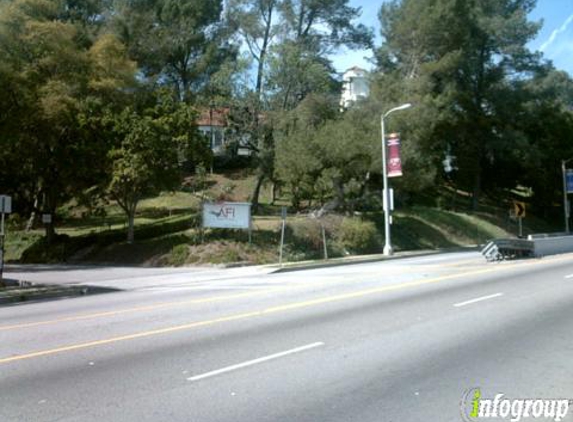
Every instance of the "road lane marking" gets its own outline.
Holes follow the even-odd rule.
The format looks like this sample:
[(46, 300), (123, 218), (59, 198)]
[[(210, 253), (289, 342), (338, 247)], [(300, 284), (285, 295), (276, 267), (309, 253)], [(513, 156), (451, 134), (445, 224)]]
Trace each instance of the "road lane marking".
[(186, 324), (110, 338), (82, 343), (2, 358), (0, 358), (0, 364), (2, 364), (34, 358), (90, 348), (109, 344), (166, 334), (202, 327), (223, 323), (287, 312), (325, 304), (361, 298), (376, 294), (412, 288), (458, 278), (465, 276), (485, 274), (496, 270), (490, 268), (461, 274), (454, 274), (430, 279), (426, 279), (347, 293), (332, 296), (328, 296), (300, 302), (295, 302), (254, 311), (220, 317), (211, 320), (197, 321)]
[(279, 291), (287, 289), (285, 287), (277, 287), (273, 288), (268, 288), (255, 292), (250, 292), (228, 295), (224, 295), (200, 299), (195, 299), (183, 301), (165, 302), (156, 304), (103, 312), (88, 314), (83, 314), (51, 320), (39, 321), (2, 326), (0, 326), (0, 332), (5, 331), (24, 328), (29, 328), (46, 325), (50, 325), (59, 323), (115, 316), (132, 313), (168, 308), (173, 308), (182, 306), (198, 304), (215, 303), (221, 301), (253, 297), (258, 295), (262, 295), (266, 293)]
[[(248, 292), (202, 299), (195, 299), (184, 301), (165, 302), (157, 304), (95, 313), (89, 314), (82, 314), (56, 319), (0, 326), (0, 332), (5, 331), (49, 325), (61, 323), (99, 318), (110, 317), (125, 314), (148, 311), (166, 308), (173, 308), (193, 304), (201, 304), (236, 299), (252, 297), (275, 291), (290, 290), (294, 288), (305, 288), (310, 284), (306, 283), (301, 285), (291, 285), (283, 287), (274, 287), (268, 288), (259, 292)], [(522, 262), (503, 266), (497, 266), (483, 272), (490, 272), (508, 270), (519, 266), (542, 265), (566, 260), (570, 260), (570, 257), (547, 257), (542, 261), (536, 261), (529, 263)], [(474, 274), (474, 272), (466, 272), (452, 275), (461, 277)], [(390, 261), (385, 261), (384, 264), (395, 265)], [(393, 270), (402, 271), (402, 269), (397, 267)], [(330, 283), (330, 279), (323, 283)], [(431, 267), (423, 265), (419, 267)], [(314, 286), (318, 282), (312, 282)], [(479, 274), (482, 270), (477, 270)], [(413, 270), (407, 272), (416, 272)], [(372, 263), (367, 264), (372, 266)]]
[[(522, 263), (490, 267), (485, 269), (447, 275), (435, 278), (425, 279), (364, 290), (343, 294), (319, 298), (307, 301), (290, 303), (283, 305), (245, 313), (225, 316), (210, 320), (192, 322), (187, 324), (148, 331), (66, 346), (2, 358), (0, 358), (0, 364), (8, 363), (83, 349), (125, 341), (166, 334), (202, 327), (257, 317), (331, 303), (361, 298), (386, 292), (408, 289), (421, 286), (464, 277), (480, 275), (512, 269), (516, 267), (550, 264), (571, 259), (569, 256), (564, 258), (546, 259), (542, 261), (536, 261), (532, 263)], [(243, 295), (252, 295), (256, 294), (251, 292)]]
[(497, 293), (495, 294), (494, 294), (477, 298), (454, 304), (453, 306), (456, 307), (461, 307), (479, 302), (499, 297), (503, 296), (503, 293)]
[(565, 276), (565, 279), (569, 279), (573, 278), (573, 274), (572, 274)]
[(126, 335), (88, 342), (39, 351), (26, 354), (12, 356), (0, 359), (0, 364), (2, 364), (44, 356), (77, 350), (85, 349), (119, 342), (154, 336), (164, 334), (220, 323), (229, 322), (262, 315), (260, 311), (251, 312), (223, 317), (211, 320), (193, 322), (188, 324), (171, 327)]
[(223, 368), (198, 375), (187, 378), (188, 381), (197, 381), (237, 370), (280, 358), (310, 350), (315, 348), (324, 346), (323, 341), (310, 344), (285, 351), (266, 356), (241, 363), (229, 366)]

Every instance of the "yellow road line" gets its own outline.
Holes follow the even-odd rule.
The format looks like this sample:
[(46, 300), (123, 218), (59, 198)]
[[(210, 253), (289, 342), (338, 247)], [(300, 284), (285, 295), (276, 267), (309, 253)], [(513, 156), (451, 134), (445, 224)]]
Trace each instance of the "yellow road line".
[[(284, 287), (275, 287), (269, 288), (259, 291), (228, 295), (199, 299), (194, 299), (182, 301), (164, 302), (156, 304), (102, 312), (83, 314), (78, 314), (67, 317), (24, 323), (0, 326), (0, 332), (21, 329), (31, 328), (68, 322), (72, 322), (100, 318), (110, 317), (127, 314), (163, 309), (180, 307), (190, 305), (196, 305), (220, 302), (221, 301), (248, 298), (266, 294), (266, 293), (287, 290), (300, 289), (310, 286), (309, 282), (304, 284), (291, 285)], [(392, 272), (406, 272), (410, 273), (418, 271), (418, 269), (412, 269), (394, 268)], [(329, 279), (321, 283), (329, 283), (333, 280)], [(319, 282), (312, 282), (313, 286), (319, 284)]]
[[(309, 283), (304, 284), (291, 285), (284, 287), (274, 287), (254, 292), (218, 296), (207, 298), (182, 301), (166, 302), (156, 304), (103, 312), (87, 314), (82, 314), (56, 319), (0, 326), (0, 332), (18, 329), (30, 328), (68, 322), (72, 322), (84, 320), (108, 317), (141, 312), (192, 305), (214, 303), (221, 301), (248, 298), (266, 294), (273, 291), (289, 290), (308, 287)], [(571, 259), (569, 257), (552, 257), (551, 259), (545, 258), (545, 261), (522, 262), (514, 263), (504, 266), (495, 266), (497, 270), (509, 269), (521, 265), (536, 265), (544, 263)], [(423, 268), (431, 268), (440, 267), (440, 265), (434, 264), (418, 265), (414, 268), (407, 269), (398, 267), (392, 268), (392, 273), (396, 271), (407, 272), (415, 272)], [(456, 267), (452, 263), (441, 267)], [(454, 274), (454, 276), (463, 276), (469, 273)], [(461, 262), (472, 262), (473, 260), (467, 260)], [(332, 280), (327, 280), (322, 283), (328, 283)], [(313, 286), (319, 283), (312, 282)]]
[(141, 312), (152, 310), (190, 305), (212, 303), (221, 301), (253, 297), (273, 291), (285, 290), (285, 288), (269, 288), (259, 291), (228, 295), (224, 295), (200, 299), (195, 299), (183, 301), (166, 302), (150, 305), (103, 312), (87, 314), (81, 314), (63, 318), (10, 325), (0, 326), (0, 332), (10, 330), (35, 327), (60, 323), (114, 316), (125, 314)]
[(50, 349), (19, 355), (4, 358), (0, 358), (0, 364), (3, 364), (66, 352), (84, 349), (131, 340), (177, 332), (195, 328), (275, 314), (316, 306), (360, 298), (380, 293), (411, 288), (467, 276), (483, 274), (498, 271), (499, 267), (450, 275), (381, 287), (319, 298), (306, 301), (289, 303), (260, 310), (225, 316), (209, 320), (198, 321), (176, 326), (126, 335)]

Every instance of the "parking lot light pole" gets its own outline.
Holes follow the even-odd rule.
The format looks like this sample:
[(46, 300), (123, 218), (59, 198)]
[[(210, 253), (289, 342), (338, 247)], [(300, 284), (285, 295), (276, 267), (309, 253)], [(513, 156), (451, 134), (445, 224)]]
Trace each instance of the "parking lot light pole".
[(391, 109), (381, 115), (381, 134), (382, 156), (383, 191), (384, 222), (385, 232), (385, 243), (383, 251), (384, 255), (389, 256), (393, 254), (393, 249), (391, 243), (391, 235), (390, 224), (391, 212), (390, 195), (388, 182), (386, 150), (385, 131), (385, 126), (384, 119), (392, 113), (396, 111), (405, 110), (413, 105), (409, 103), (407, 103)]

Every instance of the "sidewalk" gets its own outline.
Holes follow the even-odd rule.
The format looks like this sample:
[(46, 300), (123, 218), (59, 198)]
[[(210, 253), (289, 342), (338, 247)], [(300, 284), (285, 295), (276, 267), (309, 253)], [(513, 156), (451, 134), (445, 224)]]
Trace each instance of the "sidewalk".
[(246, 266), (233, 268), (211, 267), (130, 267), (92, 266), (67, 266), (59, 265), (55, 266), (41, 265), (8, 265), (5, 274), (7, 278), (16, 280), (25, 285), (39, 285), (87, 286), (119, 290), (133, 290), (171, 284), (187, 283), (191, 281), (205, 281), (258, 275), (272, 273), (275, 269), (265, 266)]
[(478, 246), (471, 247), (450, 248), (446, 249), (428, 250), (408, 251), (398, 252), (390, 256), (379, 254), (351, 256), (339, 258), (334, 258), (326, 260), (319, 260), (292, 262), (284, 263), (282, 266), (278, 264), (272, 264), (271, 266), (277, 269), (273, 272), (284, 272), (323, 268), (346, 265), (350, 265), (370, 263), (384, 261), (435, 255), (446, 253), (478, 251)]
[(391, 256), (381, 254), (343, 257), (324, 260), (293, 262), (252, 266), (239, 266), (232, 264), (228, 266), (206, 267), (115, 267), (93, 266), (51, 265), (8, 265), (5, 269), (5, 281), (9, 281), (9, 288), (0, 290), (0, 304), (20, 301), (72, 296), (117, 291), (148, 289), (156, 287), (174, 287), (187, 285), (191, 282), (200, 282), (252, 277), (269, 274), (316, 269), (339, 266), (371, 263), (383, 261), (428, 256), (448, 253), (478, 250), (472, 247), (441, 250), (429, 250), (398, 252)]

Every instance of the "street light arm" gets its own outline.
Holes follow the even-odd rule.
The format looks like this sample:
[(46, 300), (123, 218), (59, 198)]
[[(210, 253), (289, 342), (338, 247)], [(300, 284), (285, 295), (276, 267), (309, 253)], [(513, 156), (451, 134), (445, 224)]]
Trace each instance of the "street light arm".
[(410, 108), (413, 105), (410, 103), (406, 103), (404, 104), (393, 108), (388, 111), (384, 114), (382, 118), (384, 119), (385, 118), (390, 114), (396, 111), (398, 111)]

